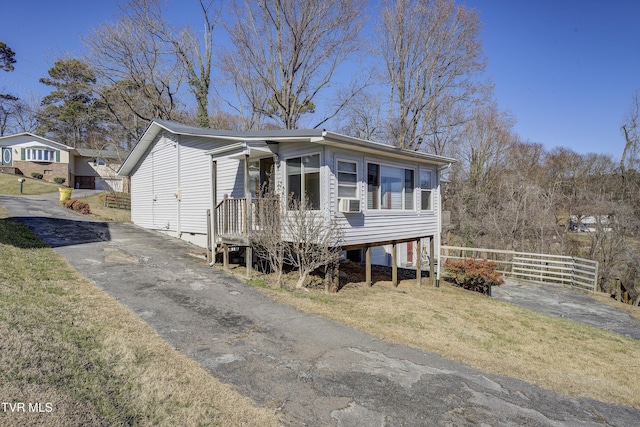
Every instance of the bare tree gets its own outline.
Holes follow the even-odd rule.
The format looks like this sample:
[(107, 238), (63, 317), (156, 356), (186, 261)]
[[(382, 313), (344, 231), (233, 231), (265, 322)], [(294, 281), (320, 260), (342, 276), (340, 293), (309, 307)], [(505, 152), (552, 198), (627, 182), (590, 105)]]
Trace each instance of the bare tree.
[(463, 6), (456, 6), (453, 0), (389, 0), (384, 3), (381, 21), (378, 31), (379, 41), (378, 53), (386, 67), (385, 80), (389, 87), (389, 122), (394, 143), (399, 146), (416, 150), (428, 148), (432, 151), (444, 152), (443, 143), (447, 141), (446, 135), (452, 132), (467, 120), (466, 106), (483, 97), (490, 87), (480, 81), (479, 77), (486, 65), (479, 36), (481, 25), (477, 14)]
[(363, 92), (354, 98), (345, 109), (344, 116), (346, 122), (341, 127), (341, 132), (348, 135), (367, 140), (380, 140), (384, 139), (383, 123), (381, 117), (380, 104), (379, 96)]
[(640, 91), (636, 91), (632, 99), (632, 104), (624, 120), (624, 124), (621, 127), (625, 140), (625, 144), (620, 161), (620, 166), (621, 174), (624, 179), (628, 164), (633, 167), (638, 161), (638, 155), (640, 152)]
[(38, 126), (37, 117), (41, 108), (41, 99), (37, 96), (32, 94), (25, 98), (19, 100), (14, 104), (13, 113), (9, 121), (10, 125), (7, 129), (10, 133), (31, 132), (35, 132)]
[[(222, 59), (225, 74), (234, 84), (244, 107), (237, 109), (245, 114), (257, 113), (273, 120), (285, 129), (297, 129), (302, 116), (316, 111), (315, 99), (333, 83), (336, 71), (341, 64), (358, 49), (358, 36), (363, 25), (362, 10), (365, 0), (267, 0), (251, 1), (245, 0), (241, 2), (235, 1), (232, 10), (233, 18), (227, 27), (233, 48), (226, 51)], [(346, 91), (331, 111), (325, 112), (315, 127), (335, 116), (361, 88), (361, 85), (355, 85)]]
[(282, 234), (286, 245), (287, 261), (297, 268), (299, 273), (299, 279), (296, 285), (297, 289), (303, 287), (310, 273), (319, 267), (329, 265), (338, 261), (342, 236), (342, 230), (333, 218), (325, 218), (321, 212), (313, 208), (312, 204), (307, 198), (297, 199), (289, 197), (287, 210), (282, 221)]
[(0, 94), (0, 136), (4, 136), (6, 131), (10, 125), (10, 121), (12, 117), (15, 113), (19, 102), (18, 98), (12, 95), (8, 94)]
[(213, 6), (214, 0), (199, 0), (199, 4), (203, 23), (203, 31), (202, 43), (195, 35), (195, 31), (188, 27), (176, 27), (170, 24), (163, 15), (165, 0), (129, 0), (124, 9), (127, 16), (136, 22), (143, 30), (166, 46), (171, 53), (181, 62), (185, 70), (190, 92), (194, 95), (197, 106), (197, 121), (199, 126), (209, 127), (208, 104), (208, 99), (211, 82), (211, 65), (213, 49), (213, 37), (218, 11)]
[(492, 185), (494, 175), (501, 172), (506, 161), (507, 150), (514, 139), (512, 133), (513, 119), (505, 113), (499, 112), (495, 105), (491, 105), (474, 109), (472, 119), (464, 125), (464, 139), (467, 144), (459, 149), (458, 155), (467, 172), (469, 185), (476, 191), (482, 191)]
[(173, 119), (180, 107), (178, 95), (185, 73), (184, 62), (167, 50), (166, 44), (151, 34), (131, 16), (125, 14), (114, 24), (102, 24), (94, 33), (87, 37), (86, 42), (90, 52), (87, 60), (97, 72), (104, 87), (102, 93), (103, 99), (108, 106), (116, 102), (125, 107), (135, 116), (136, 120), (127, 120), (121, 123), (131, 129), (130, 124), (141, 120), (144, 125), (154, 118)]

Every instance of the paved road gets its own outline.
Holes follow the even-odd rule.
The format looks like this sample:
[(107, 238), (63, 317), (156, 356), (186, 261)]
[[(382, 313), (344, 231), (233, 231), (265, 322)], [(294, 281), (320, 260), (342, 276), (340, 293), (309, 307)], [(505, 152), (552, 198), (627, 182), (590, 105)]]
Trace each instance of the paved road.
[(568, 426), (637, 425), (640, 411), (583, 398), (570, 398), (512, 379), (484, 373), (412, 348), (388, 343), (343, 325), (297, 311), (287, 306), (279, 304), (238, 280), (213, 270), (189, 254), (194, 248), (186, 243), (129, 225), (108, 224), (88, 221), (71, 212), (54, 206), (50, 196), (14, 197), (0, 196), (0, 204), (23, 223), (32, 228), (75, 268), (146, 321), (172, 345), (198, 361), (220, 380), (235, 385), (240, 392), (282, 414), (286, 426), (408, 426), (431, 425), (473, 426)]

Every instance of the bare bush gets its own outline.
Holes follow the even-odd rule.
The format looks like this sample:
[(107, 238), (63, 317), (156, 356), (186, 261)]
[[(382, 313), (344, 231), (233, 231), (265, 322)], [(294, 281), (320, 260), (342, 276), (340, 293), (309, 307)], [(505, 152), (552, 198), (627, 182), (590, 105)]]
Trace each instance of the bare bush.
[(253, 239), (254, 249), (257, 256), (267, 261), (271, 272), (276, 273), (276, 283), (281, 284), (282, 275), (286, 248), (285, 243), (282, 238), (282, 219), (281, 208), (278, 195), (264, 194), (255, 200), (254, 209), (254, 230)]
[(300, 200), (291, 195), (287, 199), (286, 205), (281, 204), (281, 191), (275, 190), (272, 184), (266, 184), (262, 189), (259, 196), (254, 200), (253, 215), (253, 227), (254, 231), (252, 237), (253, 246), (257, 256), (267, 261), (271, 272), (276, 273), (276, 281), (281, 287), (281, 282), (284, 265), (289, 264), (298, 270), (300, 276), (295, 288), (303, 288), (310, 273), (322, 266), (332, 266), (338, 261), (342, 231), (333, 218), (326, 218), (322, 211), (314, 209), (311, 201), (307, 198)]
[(289, 257), (286, 261), (298, 269), (299, 279), (295, 288), (302, 288), (310, 273), (322, 266), (331, 265), (337, 262), (340, 250), (340, 243), (342, 239), (342, 231), (336, 222), (334, 218), (326, 218), (322, 211), (314, 210), (312, 204), (307, 197), (299, 200), (289, 196), (288, 208), (282, 229)]

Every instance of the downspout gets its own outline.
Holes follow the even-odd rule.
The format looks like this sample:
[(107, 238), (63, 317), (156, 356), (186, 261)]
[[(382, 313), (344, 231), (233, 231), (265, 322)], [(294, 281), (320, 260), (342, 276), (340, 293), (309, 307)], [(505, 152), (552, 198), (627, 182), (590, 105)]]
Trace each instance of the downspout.
[(175, 194), (176, 199), (177, 203), (177, 232), (178, 238), (181, 238), (182, 233), (181, 228), (181, 210), (180, 206), (181, 202), (181, 195), (180, 184), (181, 170), (180, 165), (181, 167), (180, 150), (181, 146), (180, 142), (181, 138), (181, 135), (176, 135), (177, 153), (177, 186)]
[(216, 227), (217, 219), (216, 215), (217, 197), (217, 163), (213, 161), (213, 156), (209, 156), (210, 186), (210, 210), (211, 214), (210, 219), (211, 223), (210, 226), (211, 232), (209, 245), (210, 245), (212, 253), (212, 260), (209, 265), (211, 266), (215, 265), (215, 254), (217, 242)]
[(440, 286), (441, 270), (441, 245), (442, 223), (442, 200), (441, 181), (441, 177), (442, 171), (449, 169), (451, 166), (451, 162), (448, 165), (438, 168), (438, 172), (437, 177), (438, 181), (437, 190), (438, 209), (437, 207), (437, 221), (436, 248), (435, 250), (437, 254), (436, 284), (436, 288)]
[[(332, 216), (332, 208), (331, 210), (332, 201), (330, 197), (331, 193), (331, 173), (329, 173), (329, 160), (327, 157), (327, 149), (326, 145), (322, 145), (322, 158), (320, 162), (320, 172), (321, 178), (320, 180), (321, 186), (323, 181), (322, 178), (323, 173), (323, 169), (325, 170), (324, 179), (324, 184), (321, 188), (321, 198), (320, 203), (321, 207), (326, 205), (326, 211), (324, 215), (326, 224), (330, 224)], [(326, 203), (323, 203), (323, 195), (325, 198)], [(324, 193), (322, 190), (324, 186)]]

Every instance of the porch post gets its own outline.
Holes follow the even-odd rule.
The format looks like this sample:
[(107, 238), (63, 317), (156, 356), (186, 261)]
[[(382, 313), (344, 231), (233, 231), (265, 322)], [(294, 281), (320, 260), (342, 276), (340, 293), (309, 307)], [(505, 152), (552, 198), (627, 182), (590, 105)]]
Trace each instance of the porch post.
[(244, 228), (249, 236), (250, 228), (251, 230), (249, 223), (251, 215), (250, 213), (251, 207), (251, 192), (249, 186), (249, 154), (245, 154), (244, 159), (244, 187), (245, 193), (246, 207), (243, 220)]
[(246, 247), (245, 254), (246, 274), (250, 279), (252, 272), (252, 259), (253, 257), (252, 246), (250, 246), (251, 243), (249, 242), (249, 246)]
[(398, 286), (397, 264), (397, 244), (394, 242), (392, 245), (392, 285), (396, 287)]
[(229, 247), (227, 244), (223, 243), (222, 245), (223, 249), (223, 266), (225, 269), (229, 268)]
[(207, 221), (207, 249), (206, 251), (207, 263), (212, 264), (212, 260), (213, 258), (212, 254), (213, 252), (212, 243), (213, 239), (212, 237), (211, 216), (212, 216), (211, 209), (207, 209), (207, 213), (206, 217)]
[(372, 281), (371, 260), (371, 246), (367, 246), (366, 248), (365, 255), (365, 277), (366, 275), (365, 281), (368, 286), (372, 286), (373, 285)]
[(418, 239), (416, 243), (416, 249), (417, 255), (413, 255), (416, 256), (416, 277), (418, 286), (421, 287), (422, 283), (422, 270), (421, 257), (422, 259), (421, 239)]
[(430, 245), (429, 268), (429, 283), (432, 287), (436, 285), (436, 275), (434, 270), (435, 262), (435, 241), (434, 236), (430, 236)]

